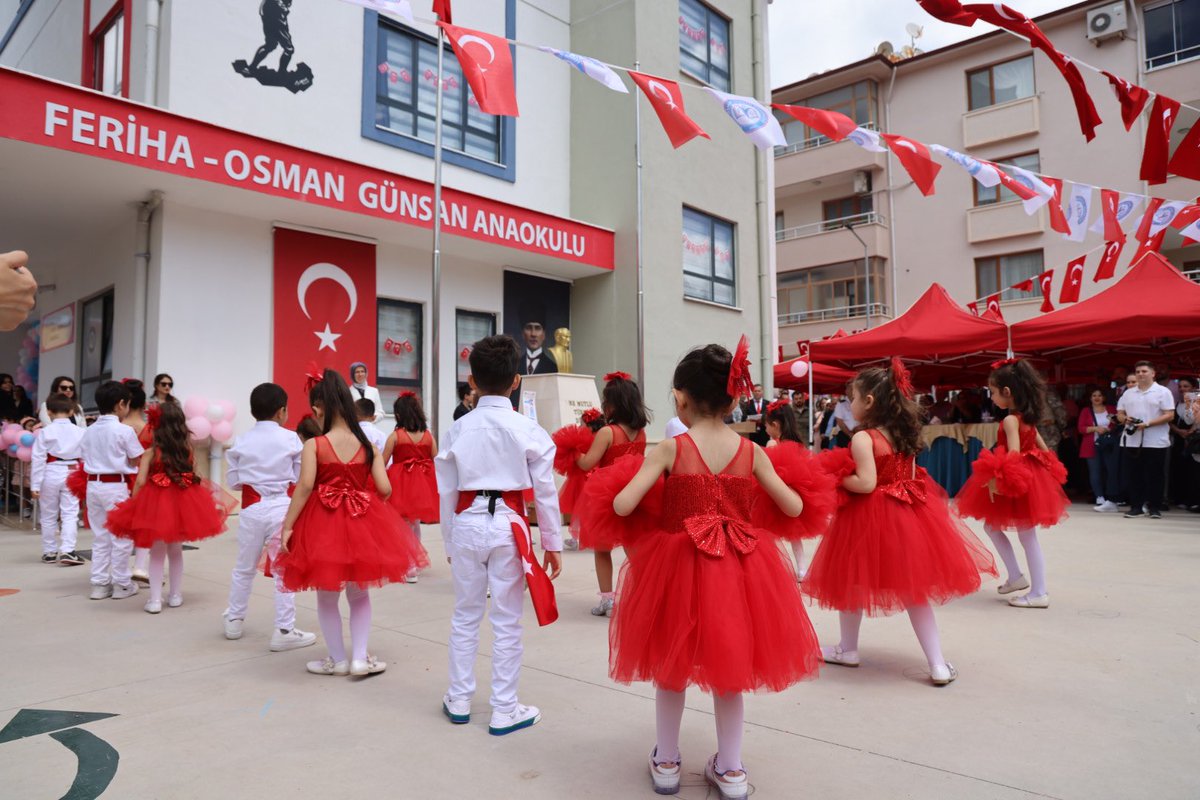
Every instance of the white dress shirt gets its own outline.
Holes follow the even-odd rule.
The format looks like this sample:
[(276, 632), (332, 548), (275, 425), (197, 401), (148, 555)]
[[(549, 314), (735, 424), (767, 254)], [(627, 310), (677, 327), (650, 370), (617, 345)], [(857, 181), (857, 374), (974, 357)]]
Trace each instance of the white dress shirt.
[(848, 429), (852, 432), (858, 427), (859, 423), (853, 416), (849, 399), (843, 399), (835, 405), (833, 420), (842, 420)]
[(375, 421), (378, 422), (385, 416), (380, 393), (377, 387), (367, 385), (360, 387), (354, 384), (350, 384), (351, 395), (354, 400), (364, 399), (372, 401), (375, 407)]
[(233, 446), (226, 451), (226, 481), (235, 491), (251, 485), (261, 496), (266, 497), (286, 493), (289, 485), (298, 482), (303, 444), (296, 433), (284, 428), (274, 421), (257, 421), (250, 430), (238, 437)]
[[(58, 418), (38, 431), (32, 450), (32, 466), (30, 480), (31, 491), (41, 491), (41, 485), (47, 466), (47, 456), (53, 456), (64, 461), (75, 461), (81, 457), (80, 444), (86, 430), (78, 426), (69, 418)], [(63, 468), (73, 467), (73, 464), (62, 465)]]
[[(81, 409), (77, 410), (67, 421), (81, 428), (81, 430), (86, 427), (86, 419)], [(43, 426), (47, 426), (51, 424), (52, 420), (50, 416), (45, 402), (43, 402), (39, 408), (38, 415), (40, 421)]]
[(673, 438), (687, 432), (688, 428), (677, 415), (668, 420), (665, 427), (665, 438)]
[(115, 415), (106, 414), (99, 417), (93, 425), (86, 429), (81, 441), (81, 450), (85, 471), (90, 475), (109, 474), (137, 474), (138, 468), (135, 462), (146, 452), (137, 439), (137, 434), (131, 427), (121, 423)]
[(449, 552), (456, 545), (486, 550), (512, 540), (511, 520), (498, 511), (507, 507), (498, 500), (495, 518), (488, 514), (488, 498), (479, 496), (463, 514), (455, 515), (459, 491), (519, 491), (533, 487), (542, 547), (548, 551), (560, 551), (562, 547), (560, 528), (561, 517), (552, 468), (556, 448), (548, 433), (535, 422), (514, 411), (508, 397), (486, 396), (480, 398), (474, 410), (456, 421), (442, 440), (435, 467), (440, 499), (442, 533)]
[(360, 420), (359, 425), (364, 432), (369, 442), (378, 450), (381, 455), (386, 445), (387, 437), (377, 428), (373, 422), (366, 420)]
[[(1174, 410), (1175, 402), (1170, 390), (1156, 383), (1152, 383), (1150, 387), (1144, 391), (1137, 387), (1128, 388), (1121, 396), (1117, 404), (1118, 411), (1124, 411), (1126, 416), (1148, 421)], [(1170, 446), (1169, 433), (1169, 426), (1164, 423), (1139, 430), (1135, 434), (1122, 433), (1121, 447), (1129, 447), (1166, 448)]]
[(526, 374), (534, 374), (543, 355), (543, 348), (539, 348), (535, 350), (530, 350), (526, 349), (525, 355), (526, 367)]

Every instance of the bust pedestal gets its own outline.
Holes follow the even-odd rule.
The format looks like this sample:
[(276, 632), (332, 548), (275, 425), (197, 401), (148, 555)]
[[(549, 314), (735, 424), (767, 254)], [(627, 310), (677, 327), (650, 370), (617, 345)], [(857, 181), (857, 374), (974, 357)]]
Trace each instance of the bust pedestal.
[(523, 396), (517, 410), (525, 411), (524, 393), (533, 392), (535, 396), (534, 403), (538, 423), (549, 432), (553, 432), (566, 425), (578, 424), (583, 413), (590, 408), (599, 408), (600, 403), (595, 376), (560, 373), (523, 376), (519, 391)]

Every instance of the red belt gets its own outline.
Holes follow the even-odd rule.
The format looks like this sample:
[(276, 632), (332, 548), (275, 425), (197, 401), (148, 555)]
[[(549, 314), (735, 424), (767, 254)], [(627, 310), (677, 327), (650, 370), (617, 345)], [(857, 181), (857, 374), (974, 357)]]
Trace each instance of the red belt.
[[(243, 509), (249, 508), (262, 500), (262, 496), (251, 485), (244, 485), (242, 489), (242, 499), (241, 504)], [(295, 484), (289, 484), (286, 494), (289, 498), (293, 495), (295, 488)]]
[(481, 490), (471, 491), (459, 491), (456, 513), (461, 513), (472, 505), (477, 496), (485, 496), (489, 498), (488, 508), (489, 514), (495, 515), (497, 500), (503, 500), (510, 510), (525, 519), (525, 506), (523, 496), (523, 490), (501, 491), (489, 490)]
[(77, 459), (66, 459), (62, 458), (52, 455), (47, 455), (47, 463), (63, 463), (69, 465), (77, 463)]
[(126, 481), (128, 476), (117, 473), (95, 474), (86, 473), (88, 482), (115, 483), (121, 483)]

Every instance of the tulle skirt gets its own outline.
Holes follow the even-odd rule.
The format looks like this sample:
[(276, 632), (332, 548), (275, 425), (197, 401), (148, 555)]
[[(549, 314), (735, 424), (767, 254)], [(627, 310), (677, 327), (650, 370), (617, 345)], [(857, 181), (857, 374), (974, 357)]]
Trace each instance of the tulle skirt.
[(393, 490), (388, 501), (399, 513), (403, 519), (428, 524), (435, 524), (439, 522), (439, 496), (432, 461), (428, 461), (428, 467), (418, 467), (410, 469), (406, 463), (395, 463), (386, 471)]
[(575, 470), (568, 474), (559, 492), (559, 503), (561, 513), (567, 515), (575, 515), (578, 510), (580, 501), (585, 489), (589, 474), (579, 470)]
[[(1019, 457), (1002, 452), (981, 454), (969, 478), (956, 497), (957, 511), (964, 516), (979, 519), (998, 529), (1023, 529), (1052, 526), (1066, 518), (1070, 501), (1062, 487), (1067, 478), (1066, 469), (1052, 453), (1038, 450), (1019, 453)], [(995, 478), (998, 492), (989, 492), (989, 485)]]
[(238, 503), (235, 498), (209, 481), (203, 480), (183, 488), (173, 483), (164, 487), (152, 480), (146, 483), (136, 497), (129, 498), (108, 513), (106, 526), (115, 536), (133, 540), (135, 547), (147, 548), (157, 541), (170, 543), (198, 541), (218, 535), (225, 530), (227, 517)]
[(878, 490), (869, 494), (852, 494), (849, 501), (840, 509), (827, 535), (823, 538), (801, 588), (824, 608), (878, 615), (891, 614), (917, 605), (938, 604), (975, 592), (981, 585), (981, 573), (997, 575), (991, 553), (949, 509), (944, 492), (928, 475), (923, 475), (925, 500), (908, 503)]
[(661, 512), (662, 482), (658, 482), (642, 501), (635, 513), (627, 517), (618, 517), (613, 510), (613, 501), (638, 472), (644, 461), (644, 456), (631, 454), (618, 458), (612, 465), (596, 469), (589, 473), (575, 510), (579, 521), (578, 540), (580, 549), (609, 551), (628, 544), (631, 539), (640, 536), (642, 531), (657, 524)]

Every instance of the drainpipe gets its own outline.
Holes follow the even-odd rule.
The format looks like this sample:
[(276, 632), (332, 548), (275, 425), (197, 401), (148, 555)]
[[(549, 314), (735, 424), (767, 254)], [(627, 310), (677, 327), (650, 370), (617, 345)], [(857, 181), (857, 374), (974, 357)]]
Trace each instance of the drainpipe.
[(146, 10), (145, 73), (143, 102), (149, 105), (157, 105), (157, 88), (159, 65), (159, 32), (162, 4), (163, 0), (147, 0)]
[(135, 263), (134, 288), (134, 321), (131, 375), (144, 379), (146, 367), (146, 353), (148, 314), (148, 275), (151, 256), (151, 224), (156, 211), (162, 206), (163, 192), (153, 191), (147, 201), (138, 206), (137, 219), (137, 239), (138, 251), (134, 253)]
[[(777, 317), (776, 254), (774, 243), (774, 176), (773, 163), (767, 161), (774, 158), (773, 152), (755, 149), (756, 197), (759, 298), (759, 327), (761, 382), (768, 397), (773, 391), (773, 368), (778, 348)], [(763, 34), (766, 19), (765, 6), (768, 0), (755, 0), (751, 16), (754, 89), (754, 96), (769, 109), (770, 103), (770, 91), (767, 72), (767, 43)]]
[[(896, 246), (896, 219), (894, 209), (894, 192), (892, 184), (892, 152), (890, 148), (886, 151), (885, 160), (887, 172), (888, 226), (890, 242), (891, 284), (891, 311), (893, 320), (899, 312), (897, 298), (898, 284), (898, 270)], [(887, 97), (884, 110), (884, 123), (886, 132), (890, 133), (890, 110), (897, 71), (897, 65), (892, 65)]]

